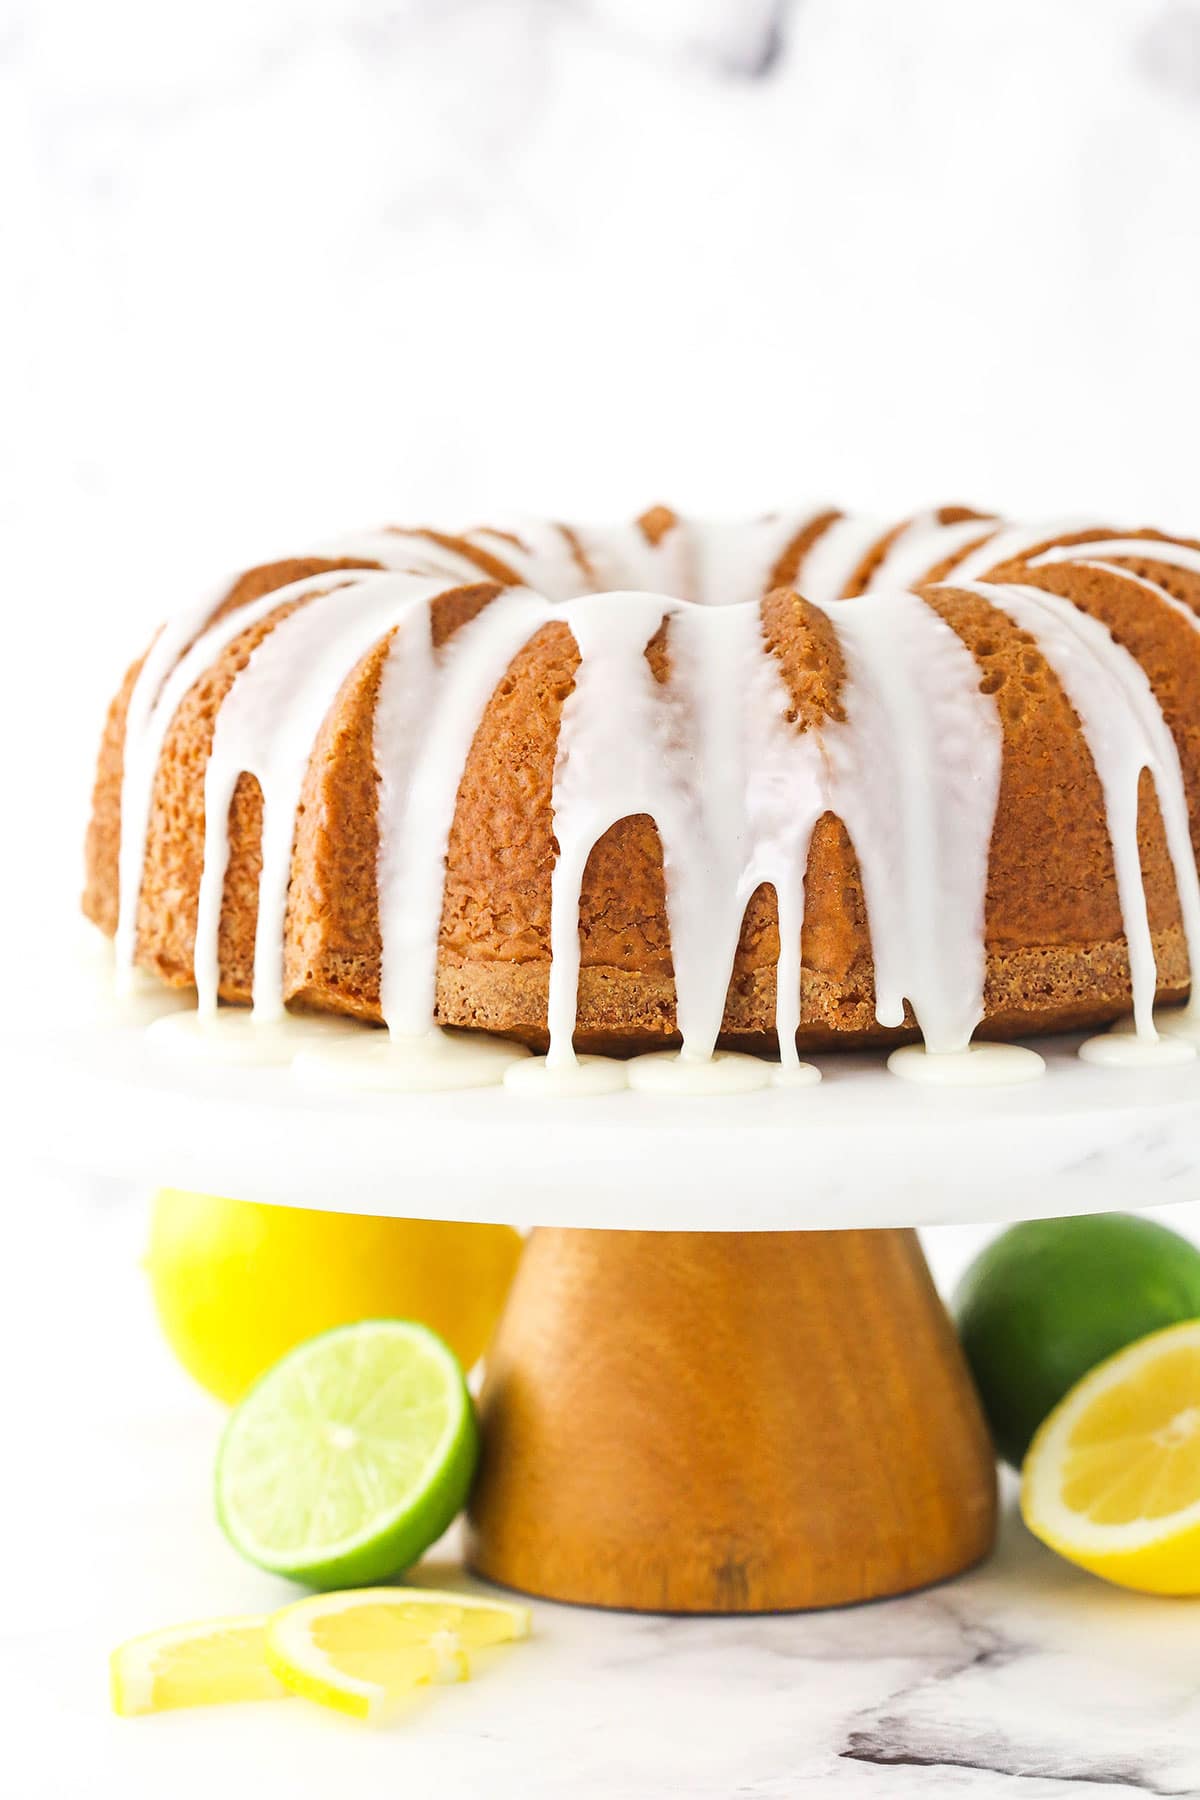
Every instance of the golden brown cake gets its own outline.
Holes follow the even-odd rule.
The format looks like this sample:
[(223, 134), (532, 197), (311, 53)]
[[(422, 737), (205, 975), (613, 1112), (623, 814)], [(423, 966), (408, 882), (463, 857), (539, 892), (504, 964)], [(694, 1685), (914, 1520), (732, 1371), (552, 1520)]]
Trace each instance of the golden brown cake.
[(621, 1056), (680, 1043), (702, 1056), (719, 1043), (762, 1053), (873, 1044), (922, 1032), (932, 1049), (958, 1049), (970, 1038), (1093, 1026), (1187, 993), (1197, 919), (1195, 847), (1200, 841), (1200, 546), (1145, 530), (1022, 528), (953, 507), (893, 527), (824, 510), (721, 527), (684, 520), (662, 507), (608, 532), (543, 524), (459, 534), (384, 529), (313, 556), (259, 566), (161, 633), (111, 703), (88, 835), (84, 910), (140, 968), (201, 998), (347, 1014), (411, 1033), (428, 1021), (504, 1034), (541, 1049), (574, 1026), (574, 1046)]

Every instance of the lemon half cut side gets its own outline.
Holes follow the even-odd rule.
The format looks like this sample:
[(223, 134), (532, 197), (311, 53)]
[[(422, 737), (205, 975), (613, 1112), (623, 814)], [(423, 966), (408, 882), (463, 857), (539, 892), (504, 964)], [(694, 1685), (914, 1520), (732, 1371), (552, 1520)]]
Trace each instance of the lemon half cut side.
[(1178, 1596), (1200, 1594), (1200, 1322), (1199, 1318), (1165, 1328), (1135, 1342), (1101, 1364), (1075, 1386), (1047, 1418), (1035, 1436), (1023, 1469), (1021, 1507), (1029, 1531), (1069, 1560), (1117, 1584), (1149, 1593)]

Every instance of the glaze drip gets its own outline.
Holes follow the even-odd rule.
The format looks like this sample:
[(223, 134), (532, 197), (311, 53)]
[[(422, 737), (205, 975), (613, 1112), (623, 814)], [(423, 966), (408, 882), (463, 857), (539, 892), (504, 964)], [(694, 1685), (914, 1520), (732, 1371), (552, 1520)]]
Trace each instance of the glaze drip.
[(1138, 1036), (1152, 1042), (1157, 1035), (1153, 1020), (1157, 973), (1145, 895), (1138, 841), (1139, 784), (1143, 770), (1152, 774), (1167, 837), (1191, 965), (1200, 968), (1200, 895), (1181, 766), (1176, 746), (1144, 671), (1102, 623), (1061, 598), (1036, 587), (978, 585), (975, 590), (1032, 637), (1061, 683), (1077, 715), (1104, 792), (1107, 821), (1131, 971), (1134, 1016)]
[[(230, 853), (229, 810), (242, 775), (256, 778), (264, 801), (253, 980), (254, 1019), (268, 1027), (285, 1015), (284, 943), (298, 813), (315, 744), (343, 686), (375, 648), (384, 646), (372, 735), (377, 789), (381, 1011), (399, 1050), (434, 1030), (446, 861), (462, 774), (490, 700), (523, 647), (546, 624), (567, 626), (579, 658), (562, 710), (550, 793), (556, 854), (551, 876), (547, 1060), (514, 1072), (514, 1083), (586, 1087), (573, 1048), (580, 975), (580, 898), (589, 857), (607, 830), (630, 816), (649, 815), (661, 839), (681, 1069), (708, 1064), (719, 1039), (747, 908), (758, 888), (773, 889), (780, 928), (774, 1006), (782, 1069), (803, 1080), (795, 1041), (801, 1022), (805, 883), (814, 831), (825, 813), (843, 821), (862, 873), (879, 1024), (892, 1029), (914, 1020), (933, 1059), (963, 1053), (985, 1012), (985, 903), (1003, 751), (1002, 721), (973, 654), (920, 589), (936, 569), (949, 592), (967, 590), (1032, 637), (1073, 706), (1100, 780), (1126, 941), (1137, 1035), (1152, 1043), (1156, 969), (1137, 841), (1138, 779), (1148, 769), (1156, 785), (1191, 966), (1200, 968), (1200, 895), (1181, 757), (1147, 674), (1098, 619), (1071, 600), (991, 574), (1055, 564), (1094, 569), (1200, 625), (1194, 613), (1144, 571), (1157, 565), (1200, 576), (1200, 552), (1186, 545), (1065, 524), (1026, 527), (932, 511), (899, 526), (808, 509), (723, 525), (683, 521), (661, 508), (632, 525), (600, 529), (524, 520), (460, 534), (385, 528), (338, 541), (321, 554), (379, 566), (313, 575), (218, 615), (219, 593), (160, 631), (131, 690), (121, 782), (117, 964), (128, 982), (136, 962), (139, 900), (160, 753), (179, 704), (242, 632), (270, 623), (220, 701), (204, 781), (204, 852), (192, 963), (202, 1016), (214, 1015), (221, 981), (220, 922)], [(836, 716), (798, 719), (781, 663), (764, 636), (763, 601), (778, 568), (795, 566), (794, 586), (826, 621), (843, 669)], [(433, 613), (440, 598), (493, 582), (475, 614), (437, 647)]]
[(953, 631), (918, 596), (903, 592), (863, 596), (830, 609), (850, 675), (845, 728), (825, 734), (832, 772), (829, 806), (846, 824), (863, 873), (875, 968), (876, 1016), (884, 1027), (903, 1025), (907, 1000), (931, 1052), (951, 1052), (965, 1047), (984, 1011), (984, 916), (989, 848), (999, 788), (1002, 735), (995, 701), (981, 691), (979, 667)]
[(278, 1019), (283, 1013), (283, 941), (292, 850), (302, 787), (317, 734), (343, 682), (378, 640), (396, 628), (409, 610), (432, 599), (439, 589), (410, 575), (368, 574), (349, 576), (333, 587), (325, 576), (322, 591), (312, 592), (257, 645), (220, 707), (205, 779), (205, 852), (198, 913), (195, 971), (201, 1013), (216, 1010), (219, 977), (218, 940), (222, 898), (229, 855), (228, 815), (238, 780), (243, 773), (256, 777), (263, 795), (262, 843), (254, 965), (254, 1010), (265, 1023)]
[(330, 586), (329, 575), (303, 579), (209, 623), (229, 584), (202, 603), (163, 626), (142, 665), (131, 696), (126, 726), (121, 801), (121, 832), (119, 856), (119, 913), (116, 937), (116, 975), (119, 988), (127, 990), (135, 960), (137, 908), (151, 814), (154, 783), (164, 739), (180, 703), (198, 679), (236, 637), (291, 602), (299, 601)]
[(446, 855), (461, 775), (484, 708), (520, 648), (550, 616), (544, 600), (523, 590), (507, 591), (455, 634), (439, 656), (432, 651), (429, 604), (393, 640), (384, 674), (375, 725), (375, 760), (380, 779), (379, 907), (382, 943), (381, 1001), (384, 1020), (393, 1032), (413, 1037), (431, 1030), (435, 1013), (437, 940), (441, 917)]

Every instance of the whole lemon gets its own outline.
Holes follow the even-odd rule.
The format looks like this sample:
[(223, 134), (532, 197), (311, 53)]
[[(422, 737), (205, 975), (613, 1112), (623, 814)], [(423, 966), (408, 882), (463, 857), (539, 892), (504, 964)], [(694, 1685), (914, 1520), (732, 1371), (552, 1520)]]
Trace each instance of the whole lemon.
[(295, 1345), (331, 1327), (375, 1317), (413, 1318), (430, 1327), (451, 1346), (467, 1370), (484, 1351), (500, 1314), (521, 1250), (521, 1237), (511, 1227), (351, 1215), (258, 1204), (165, 1188), (154, 1199), (147, 1264), (154, 1300), (165, 1335), (183, 1366), (206, 1388), (225, 1402), (235, 1403), (267, 1368)]

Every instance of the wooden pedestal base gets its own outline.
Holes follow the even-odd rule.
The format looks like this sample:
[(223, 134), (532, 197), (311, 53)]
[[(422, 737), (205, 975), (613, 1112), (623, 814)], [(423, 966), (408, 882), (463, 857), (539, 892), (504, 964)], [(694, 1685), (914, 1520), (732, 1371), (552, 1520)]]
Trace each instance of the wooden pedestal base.
[(540, 1597), (639, 1610), (732, 1613), (811, 1608), (901, 1593), (962, 1571), (989, 1552), (995, 1524), (995, 1464), (974, 1391), (913, 1231), (716, 1234), (543, 1229), (531, 1238), (492, 1353), (482, 1401), (484, 1456), (470, 1517), (470, 1564), (482, 1575)]

